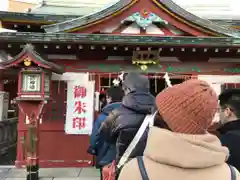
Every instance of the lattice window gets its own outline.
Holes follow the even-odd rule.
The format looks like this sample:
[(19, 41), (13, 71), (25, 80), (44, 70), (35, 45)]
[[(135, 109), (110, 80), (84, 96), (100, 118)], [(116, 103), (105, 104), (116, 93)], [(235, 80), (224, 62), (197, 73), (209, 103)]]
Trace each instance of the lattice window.
[(100, 74), (98, 75), (99, 79), (99, 89), (101, 90), (105, 90), (112, 86), (113, 86), (113, 81), (117, 76), (117, 74), (107, 73), (109, 74)]
[[(149, 77), (151, 89), (151, 93), (156, 94), (160, 92), (164, 87), (165, 89), (165, 82), (163, 78), (164, 74), (160, 74), (150, 73), (146, 75)], [(113, 80), (120, 74), (114, 73), (106, 73), (104, 74), (100, 74), (96, 75), (98, 76), (99, 86), (96, 88), (99, 90), (105, 90), (112, 86), (113, 86)], [(174, 75), (176, 76), (171, 76), (172, 85), (173, 84), (177, 84), (189, 79), (191, 79), (192, 76), (188, 75)]]
[(226, 83), (221, 86), (222, 91), (227, 90), (225, 89), (229, 89), (240, 88), (240, 83)]
[(44, 113), (43, 118), (45, 120), (60, 121), (64, 121), (65, 119), (66, 108), (67, 94), (67, 83), (63, 81), (53, 81), (52, 84), (52, 100), (50, 100), (44, 109)]

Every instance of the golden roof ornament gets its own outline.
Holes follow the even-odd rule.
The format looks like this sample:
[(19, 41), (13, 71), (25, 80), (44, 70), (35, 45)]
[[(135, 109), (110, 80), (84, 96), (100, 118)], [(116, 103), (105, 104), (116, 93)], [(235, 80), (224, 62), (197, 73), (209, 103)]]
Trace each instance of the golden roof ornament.
[(154, 65), (158, 64), (160, 60), (159, 53), (158, 51), (134, 51), (133, 54), (132, 60), (132, 64), (134, 64), (140, 67), (142, 69), (140, 70), (146, 71), (148, 69), (148, 65)]
[(24, 60), (24, 65), (28, 67), (31, 66), (32, 62), (31, 59), (27, 58), (25, 59)]

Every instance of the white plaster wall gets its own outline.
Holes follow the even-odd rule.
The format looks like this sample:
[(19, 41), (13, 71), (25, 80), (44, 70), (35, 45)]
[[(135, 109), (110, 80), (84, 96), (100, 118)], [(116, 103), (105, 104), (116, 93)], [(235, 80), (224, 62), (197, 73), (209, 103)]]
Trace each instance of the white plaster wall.
[(136, 24), (138, 23), (134, 23), (132, 24), (125, 29), (120, 33), (124, 34), (140, 34), (140, 29), (138, 25)]
[(198, 79), (204, 80), (210, 83), (222, 84), (227, 83), (240, 83), (240, 75), (200, 75), (199, 74)]
[(156, 25), (152, 24), (146, 28), (146, 34), (151, 34), (164, 35), (164, 32), (159, 29)]
[(75, 78), (79, 78), (84, 82), (88, 82), (89, 78), (89, 73), (80, 73), (66, 72), (68, 73), (64, 73), (61, 75), (57, 74), (53, 74), (52, 76), (52, 80), (61, 81), (71, 81), (77, 79)]
[(240, 83), (240, 75), (234, 75), (236, 76), (230, 75), (200, 75), (199, 74), (198, 79), (203, 80), (207, 82), (211, 85), (218, 95), (221, 93), (221, 85), (227, 83)]

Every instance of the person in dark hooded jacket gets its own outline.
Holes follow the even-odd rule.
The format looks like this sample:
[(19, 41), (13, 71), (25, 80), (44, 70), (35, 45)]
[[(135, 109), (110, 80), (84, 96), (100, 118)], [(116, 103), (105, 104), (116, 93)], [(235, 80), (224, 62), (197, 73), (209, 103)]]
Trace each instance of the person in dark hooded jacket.
[(221, 126), (218, 130), (218, 131), (220, 135), (218, 136), (223, 146), (229, 147), (228, 148), (230, 152), (230, 156), (228, 160), (227, 159), (227, 163), (233, 166), (235, 166), (240, 172), (240, 118), (240, 89), (229, 89), (231, 90), (226, 90), (220, 94), (219, 98), (220, 104), (220, 110), (219, 114), (220, 118), (220, 122)]
[[(118, 163), (123, 154), (132, 140), (136, 134), (142, 123), (147, 114), (151, 114), (154, 107), (155, 101), (155, 97), (151, 95), (149, 89), (150, 87), (148, 77), (135, 73), (130, 73), (126, 75), (122, 84), (125, 95), (123, 98), (122, 103), (120, 107), (112, 111), (107, 118), (102, 124), (99, 132), (105, 140), (112, 144), (116, 144), (116, 163)], [(137, 145), (132, 153), (131, 152), (130, 158), (138, 156), (142, 156), (146, 145), (147, 135), (146, 131)]]
[(88, 149), (88, 153), (92, 155), (96, 156), (96, 167), (102, 169), (102, 167), (110, 163), (115, 159), (116, 151), (116, 146), (112, 144), (107, 143), (101, 135), (99, 135), (98, 131), (100, 127), (102, 122), (105, 120), (109, 113), (115, 109), (120, 107), (121, 103), (124, 93), (121, 87), (110, 87), (106, 92), (106, 99), (108, 103), (102, 110), (101, 112), (95, 121), (90, 139), (90, 145)]

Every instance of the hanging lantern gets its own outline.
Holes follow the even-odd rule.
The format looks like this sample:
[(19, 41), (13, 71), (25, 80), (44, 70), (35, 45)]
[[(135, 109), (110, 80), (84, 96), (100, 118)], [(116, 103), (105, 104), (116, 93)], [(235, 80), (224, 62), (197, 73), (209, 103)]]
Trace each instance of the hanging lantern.
[(160, 60), (159, 56), (159, 52), (157, 51), (134, 51), (133, 54), (132, 60), (132, 64), (134, 64), (138, 66), (139, 66), (142, 71), (146, 71), (147, 70), (149, 65), (154, 65), (158, 64)]
[[(51, 79), (51, 71), (47, 71), (41, 68), (29, 68), (30, 65), (29, 64), (28, 68), (22, 68), (19, 75), (19, 80), (21, 80), (21, 81), (18, 93), (19, 97), (21, 98), (25, 97), (26, 98), (47, 98), (49, 97), (50, 89), (51, 83), (50, 85)], [(29, 62), (28, 60), (27, 64), (31, 63), (31, 61)]]
[(3, 64), (5, 68), (14, 68), (18, 70), (18, 92), (16, 100), (23, 101), (41, 101), (49, 99), (51, 94), (51, 81), (52, 73), (62, 74), (64, 71), (64, 69), (52, 62), (50, 62), (44, 59), (36, 52), (31, 44), (27, 44), (19, 54), (15, 57), (10, 60), (4, 62)]

